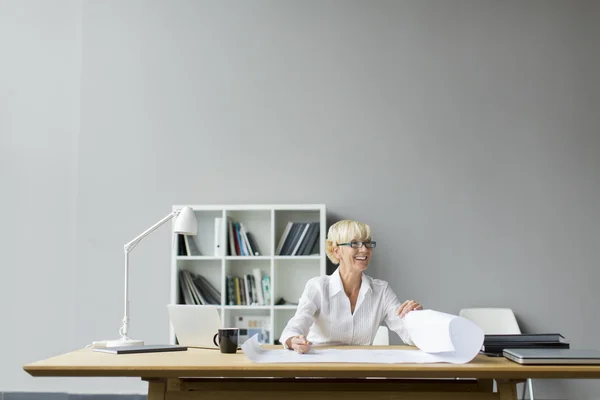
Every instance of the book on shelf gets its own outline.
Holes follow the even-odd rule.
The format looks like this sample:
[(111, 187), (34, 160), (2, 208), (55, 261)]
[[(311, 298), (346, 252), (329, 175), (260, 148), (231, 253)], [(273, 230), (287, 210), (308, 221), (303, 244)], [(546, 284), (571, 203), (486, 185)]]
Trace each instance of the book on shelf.
[(260, 251), (258, 247), (255, 239), (252, 233), (250, 232), (246, 232), (246, 236), (249, 243), (253, 251), (253, 253), (255, 256), (259, 256), (260, 255)]
[(267, 305), (271, 304), (271, 297), (272, 299), (271, 292), (270, 277), (266, 274), (262, 279), (262, 287), (265, 304)]
[(239, 277), (235, 276), (233, 280), (235, 295), (235, 305), (241, 305), (242, 303), (240, 292), (240, 286)]
[(257, 256), (261, 254), (257, 246), (255, 238), (243, 223), (235, 221), (228, 217), (227, 220), (227, 254), (233, 256)]
[(292, 244), (293, 248), (293, 249), (290, 255), (295, 256), (293, 255), (297, 255), (298, 250), (308, 231), (310, 227), (310, 223), (306, 223), (301, 225), (299, 230), (300, 234), (298, 240), (294, 243)]
[(243, 246), (245, 251), (245, 255), (256, 255), (253, 250), (250, 246), (247, 236), (247, 233), (242, 222), (239, 224), (240, 230), (240, 236), (243, 243)]
[(228, 217), (227, 219), (228, 235), (228, 254), (234, 256), (238, 255), (236, 248), (233, 229), (233, 223), (232, 219)]
[(219, 257), (225, 255), (224, 249), (225, 249), (224, 243), (222, 243), (223, 237), (222, 233), (223, 227), (223, 218), (217, 216), (214, 220), (214, 256)]
[(181, 296), (181, 299), (184, 304), (199, 305), (215, 305), (220, 304), (221, 300), (220, 292), (204, 277), (200, 275), (194, 274), (186, 270), (179, 270), (179, 280)]
[(177, 234), (177, 255), (180, 256), (187, 256), (187, 250), (185, 240), (185, 235), (181, 234)]
[(201, 254), (198, 248), (194, 238), (192, 235), (182, 235), (184, 238), (187, 256), (200, 256)]
[(261, 287), (262, 277), (262, 271), (258, 268), (253, 268), (252, 272), (254, 288), (256, 289), (257, 301), (258, 305), (268, 305), (268, 303), (264, 300), (265, 298), (263, 294), (262, 285)]
[(227, 286), (226, 290), (227, 296), (225, 304), (232, 305), (252, 306), (250, 305), (260, 306), (269, 305), (270, 293), (270, 279), (268, 275), (262, 275), (261, 269), (255, 268), (251, 274), (245, 274), (242, 276), (227, 276), (225, 281)]
[(284, 231), (279, 241), (275, 254), (283, 256), (301, 256), (313, 254), (317, 244), (318, 247), (318, 240), (320, 232), (320, 222), (288, 222)]
[(281, 237), (276, 249), (275, 254), (276, 255), (280, 255), (281, 251), (293, 224), (292, 222), (288, 222)]
[(226, 276), (226, 286), (227, 292), (226, 304), (230, 305), (231, 306), (236, 305), (235, 286), (234, 282), (234, 278), (231, 276)]
[(260, 254), (256, 245), (254, 238), (251, 233), (245, 227), (243, 223), (239, 224), (241, 225), (242, 236), (249, 253), (249, 255), (255, 256), (259, 256)]

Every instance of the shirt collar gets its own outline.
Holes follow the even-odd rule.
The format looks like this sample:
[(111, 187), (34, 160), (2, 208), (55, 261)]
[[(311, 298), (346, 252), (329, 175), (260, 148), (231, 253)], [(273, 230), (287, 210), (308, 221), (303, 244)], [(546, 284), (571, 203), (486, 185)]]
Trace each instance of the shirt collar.
[[(329, 281), (329, 297), (332, 297), (338, 293), (338, 292), (343, 291), (343, 286), (339, 271), (339, 267), (331, 274)], [(362, 277), (361, 286), (359, 294), (362, 293), (366, 293), (367, 291), (372, 289), (370, 279), (362, 272)]]

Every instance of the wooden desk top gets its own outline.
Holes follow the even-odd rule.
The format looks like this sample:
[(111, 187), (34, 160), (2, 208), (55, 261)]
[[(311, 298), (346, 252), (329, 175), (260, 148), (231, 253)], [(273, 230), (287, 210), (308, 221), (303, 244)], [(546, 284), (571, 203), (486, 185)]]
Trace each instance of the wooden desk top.
[[(210, 377), (347, 377), (444, 378), (485, 378), (508, 379), (543, 378), (593, 378), (600, 379), (600, 366), (551, 366), (537, 365), (523, 366), (500, 357), (491, 357), (479, 355), (470, 363), (457, 365), (444, 363), (428, 364), (377, 364), (327, 363), (295, 363), (263, 364), (253, 363), (240, 351), (236, 354), (222, 354), (217, 350), (200, 349), (190, 348), (186, 351), (119, 355), (107, 353), (95, 352), (90, 347), (29, 364), (24, 366), (24, 370), (33, 376), (82, 377), (130, 377), (153, 378)], [(408, 346), (385, 346), (391, 349), (416, 349)], [(356, 347), (347, 348), (374, 348), (374, 346)], [(265, 346), (269, 348), (282, 348), (278, 346)]]

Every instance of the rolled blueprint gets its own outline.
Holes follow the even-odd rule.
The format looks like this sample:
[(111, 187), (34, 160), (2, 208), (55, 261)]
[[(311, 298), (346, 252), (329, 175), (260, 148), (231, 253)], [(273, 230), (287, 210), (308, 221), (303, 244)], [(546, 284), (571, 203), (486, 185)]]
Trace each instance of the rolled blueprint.
[(377, 348), (371, 349), (332, 349), (313, 347), (306, 355), (285, 349), (267, 350), (260, 346), (257, 335), (247, 340), (241, 347), (245, 354), (251, 361), (259, 363), (281, 363), (332, 362), (355, 363), (435, 363), (444, 362), (458, 364), (470, 362), (478, 353), (483, 343), (484, 334), (481, 328), (472, 322), (462, 317), (431, 310), (423, 310), (409, 312), (402, 320), (398, 319), (398, 323), (404, 323), (419, 350), (402, 350)]
[(477, 355), (482, 346), (484, 339), (484, 332), (478, 325), (465, 318), (432, 310), (410, 311), (404, 318), (404, 322), (416, 346), (422, 351), (438, 358), (440, 362), (447, 362), (460, 364), (469, 362)]

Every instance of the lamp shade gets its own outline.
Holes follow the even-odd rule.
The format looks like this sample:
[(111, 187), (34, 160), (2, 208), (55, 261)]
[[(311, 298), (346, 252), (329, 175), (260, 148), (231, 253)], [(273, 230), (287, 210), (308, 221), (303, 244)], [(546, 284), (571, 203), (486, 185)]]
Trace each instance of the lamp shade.
[(174, 232), (179, 234), (190, 235), (197, 235), (197, 223), (196, 216), (194, 212), (191, 207), (185, 207), (181, 209), (181, 210), (175, 222)]

